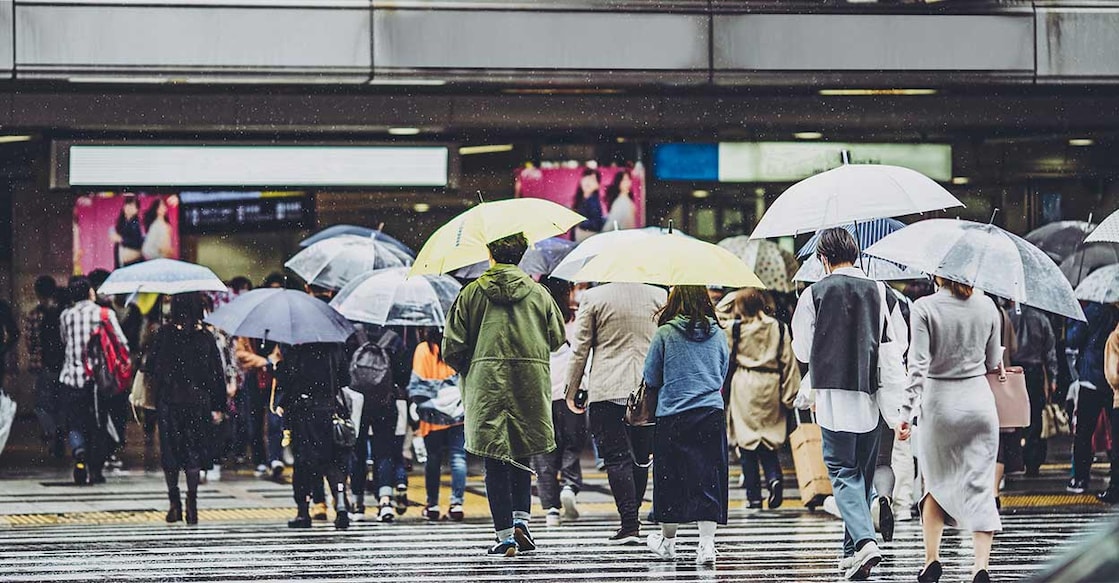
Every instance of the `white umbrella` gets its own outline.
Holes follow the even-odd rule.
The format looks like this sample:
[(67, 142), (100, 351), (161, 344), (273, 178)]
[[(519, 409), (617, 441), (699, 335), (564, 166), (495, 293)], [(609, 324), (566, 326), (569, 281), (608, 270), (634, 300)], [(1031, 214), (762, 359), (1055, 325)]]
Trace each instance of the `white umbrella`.
[(961, 202), (939, 184), (916, 171), (897, 166), (866, 164), (847, 164), (802, 180), (785, 191), (768, 209), (750, 237), (756, 239), (796, 235), (880, 218), (901, 216), (963, 206)]
[[(926, 277), (923, 273), (892, 262), (862, 254), (856, 265), (871, 279), (877, 281), (901, 281), (919, 279)], [(814, 283), (822, 279), (826, 275), (823, 265), (815, 254), (805, 259), (803, 264), (793, 277), (794, 281)]]
[(396, 246), (376, 238), (351, 235), (342, 235), (322, 240), (307, 247), (290, 259), (285, 266), (304, 279), (307, 283), (330, 289), (339, 289), (355, 277), (370, 270), (412, 265), (412, 258)]
[(5, 392), (0, 392), (0, 452), (2, 452), (9, 438), (16, 413), (17, 406), (14, 400)]
[(1119, 211), (1115, 211), (1096, 227), (1087, 237), (1084, 242), (1086, 243), (1099, 242), (1112, 242), (1119, 243)]
[(1119, 302), (1119, 264), (1098, 268), (1085, 278), (1075, 289), (1075, 294), (1078, 300), (1100, 303), (1112, 303)]
[(443, 327), (446, 322), (446, 315), (462, 287), (453, 277), (444, 275), (438, 276), (425, 275), (409, 278), (409, 269), (404, 267), (366, 272), (341, 289), (330, 305), (350, 321), (391, 326), (424, 326)]
[(571, 281), (578, 281), (577, 275), (587, 263), (605, 251), (633, 241), (646, 241), (655, 238), (668, 235), (692, 239), (691, 237), (675, 229), (668, 230), (657, 227), (649, 227), (642, 229), (632, 229), (608, 231), (596, 234), (579, 243), (551, 273), (551, 277)]
[(883, 238), (866, 250), (866, 254), (898, 263), (934, 275), (976, 287), (991, 294), (1071, 318), (1084, 320), (1084, 315), (1071, 286), (1049, 256), (1025, 240), (993, 225), (953, 219), (932, 219), (912, 224)]
[(114, 270), (97, 291), (100, 295), (121, 295), (141, 292), (173, 295), (182, 293), (206, 291), (221, 292), (227, 291), (226, 285), (210, 269), (200, 265), (182, 261), (160, 258), (131, 265)]

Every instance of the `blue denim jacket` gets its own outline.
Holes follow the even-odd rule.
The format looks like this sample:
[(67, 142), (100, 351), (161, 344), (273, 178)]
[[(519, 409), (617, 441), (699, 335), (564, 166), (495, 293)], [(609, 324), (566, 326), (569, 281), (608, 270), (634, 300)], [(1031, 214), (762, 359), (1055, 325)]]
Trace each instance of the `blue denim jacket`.
[(724, 408), (721, 389), (727, 371), (729, 359), (729, 347), (725, 335), (716, 322), (711, 321), (710, 330), (705, 332), (702, 326), (698, 326), (688, 334), (687, 329), (688, 320), (678, 317), (657, 329), (646, 358), (643, 378), (648, 385), (660, 388), (657, 415), (663, 417), (702, 407)]

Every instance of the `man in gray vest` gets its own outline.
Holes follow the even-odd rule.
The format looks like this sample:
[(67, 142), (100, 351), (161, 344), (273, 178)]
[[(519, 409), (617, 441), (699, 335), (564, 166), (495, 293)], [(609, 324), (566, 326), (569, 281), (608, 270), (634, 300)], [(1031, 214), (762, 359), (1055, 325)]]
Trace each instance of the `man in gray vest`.
[[(801, 294), (792, 322), (794, 352), (799, 362), (810, 364), (811, 386), (815, 389), (817, 419), (822, 430), (824, 455), (836, 502), (846, 524), (840, 568), (848, 580), (864, 580), (883, 558), (877, 544), (870, 506), (873, 496), (873, 480), (879, 444), (878, 351), (883, 329), (881, 284), (871, 280), (855, 265), (861, 251), (854, 237), (844, 228), (832, 228), (822, 232), (816, 251), (828, 275)], [(890, 310), (897, 310), (897, 303)]]

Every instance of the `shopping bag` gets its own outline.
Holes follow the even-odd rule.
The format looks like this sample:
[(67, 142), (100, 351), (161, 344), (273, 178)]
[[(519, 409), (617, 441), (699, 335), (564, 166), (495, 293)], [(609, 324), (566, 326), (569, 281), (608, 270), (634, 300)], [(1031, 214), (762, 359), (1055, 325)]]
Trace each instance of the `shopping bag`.
[(798, 411), (797, 416), (797, 427), (789, 437), (801, 500), (810, 509), (821, 505), (826, 497), (832, 494), (832, 488), (823, 455), (821, 427), (815, 423), (802, 423)]
[(1069, 416), (1064, 407), (1060, 404), (1051, 402), (1046, 404), (1042, 411), (1042, 418), (1041, 439), (1049, 439), (1058, 436), (1071, 435), (1071, 425)]

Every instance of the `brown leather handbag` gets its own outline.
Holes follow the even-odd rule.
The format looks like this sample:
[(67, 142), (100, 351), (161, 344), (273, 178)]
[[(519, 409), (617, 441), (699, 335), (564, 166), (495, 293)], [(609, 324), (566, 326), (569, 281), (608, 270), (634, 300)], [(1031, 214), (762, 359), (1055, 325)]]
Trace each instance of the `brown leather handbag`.
[(641, 427), (656, 425), (656, 412), (659, 394), (659, 389), (648, 385), (643, 380), (640, 385), (628, 398), (624, 419), (627, 425), (634, 427)]

